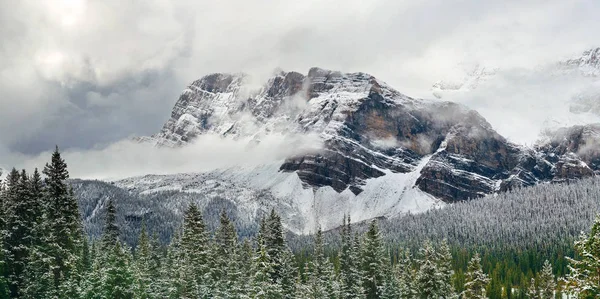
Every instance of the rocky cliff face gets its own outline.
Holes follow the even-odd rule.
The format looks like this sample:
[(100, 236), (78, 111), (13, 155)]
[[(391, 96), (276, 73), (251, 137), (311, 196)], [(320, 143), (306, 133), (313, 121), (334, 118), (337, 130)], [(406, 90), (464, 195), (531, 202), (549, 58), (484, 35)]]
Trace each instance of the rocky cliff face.
[(398, 92), (383, 82), (365, 73), (344, 73), (314, 68), (305, 75), (295, 72), (279, 72), (258, 88), (250, 88), (251, 77), (241, 74), (212, 74), (194, 82), (183, 92), (171, 113), (171, 117), (158, 134), (140, 139), (161, 146), (183, 146), (203, 134), (218, 134), (226, 138), (252, 137), (259, 143), (262, 136), (277, 133), (319, 134), (325, 147), (319, 152), (288, 158), (280, 167), (280, 172), (295, 172), (305, 186), (315, 188), (329, 186), (339, 193), (350, 191), (355, 195), (361, 194), (368, 180), (392, 174), (417, 173), (413, 188), (417, 188), (446, 202), (454, 202), (542, 182), (558, 182), (593, 175), (600, 170), (600, 155), (596, 148), (599, 133), (598, 126), (575, 127), (556, 132), (545, 141), (531, 148), (513, 144), (500, 135), (476, 112), (455, 103), (411, 98)]

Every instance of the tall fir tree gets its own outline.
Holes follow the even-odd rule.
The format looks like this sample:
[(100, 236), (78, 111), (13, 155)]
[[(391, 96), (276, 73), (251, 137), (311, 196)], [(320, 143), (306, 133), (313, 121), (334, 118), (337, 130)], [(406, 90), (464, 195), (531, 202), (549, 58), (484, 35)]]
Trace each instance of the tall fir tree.
[(588, 235), (582, 233), (579, 238), (575, 243), (575, 249), (580, 259), (568, 258), (570, 272), (566, 278), (566, 284), (567, 292), (575, 295), (579, 298), (595, 298), (600, 296), (600, 271), (597, 270), (600, 269), (600, 214), (596, 218)]
[(469, 262), (467, 267), (466, 280), (462, 294), (462, 298), (467, 299), (487, 299), (486, 288), (489, 282), (489, 278), (487, 276), (483, 271), (481, 264), (481, 258), (477, 252)]
[(7, 176), (6, 195), (6, 216), (5, 220), (6, 224), (4, 239), (6, 268), (6, 273), (10, 291), (12, 297), (17, 297), (21, 295), (21, 289), (23, 281), (24, 271), (26, 266), (30, 248), (28, 242), (31, 237), (30, 228), (23, 217), (27, 212), (29, 199), (29, 194), (28, 177), (24, 170), (20, 174), (14, 167)]
[(222, 298), (236, 298), (242, 295), (242, 280), (241, 282), (242, 269), (237, 256), (238, 252), (237, 235), (235, 228), (231, 220), (228, 216), (224, 209), (220, 215), (220, 224), (215, 234), (215, 255), (214, 264), (211, 270), (214, 274), (211, 276), (215, 282), (215, 296)]
[(180, 257), (182, 265), (186, 265), (181, 269), (190, 273), (184, 273), (185, 277), (184, 286), (190, 286), (183, 289), (187, 292), (201, 294), (198, 296), (208, 296), (213, 285), (209, 263), (212, 258), (210, 250), (210, 246), (208, 236), (201, 212), (195, 204), (191, 204), (184, 216), (184, 226), (180, 246)]
[(452, 265), (452, 257), (450, 249), (446, 240), (444, 239), (441, 243), (437, 252), (437, 260), (438, 268), (440, 272), (439, 279), (438, 283), (440, 287), (440, 294), (441, 298), (448, 299), (452, 299), (457, 297), (454, 287), (453, 281), (454, 273)]
[(136, 274), (135, 276), (136, 280), (136, 298), (145, 299), (153, 298), (151, 295), (151, 288), (153, 277), (155, 280), (158, 273), (151, 273), (151, 251), (152, 251), (149, 237), (147, 232), (145, 219), (142, 223), (141, 233), (138, 239), (138, 244), (136, 250), (135, 263), (134, 263)]
[(0, 299), (6, 299), (10, 298), (10, 294), (8, 282), (5, 277), (5, 271), (4, 252), (3, 247), (4, 247), (2, 235), (0, 235), (0, 288)]
[(111, 251), (108, 255), (108, 259), (105, 264), (103, 270), (104, 274), (102, 278), (102, 293), (106, 299), (107, 298), (132, 299), (135, 295), (135, 284), (134, 273), (132, 272), (130, 251), (125, 248), (118, 241), (113, 247)]
[(541, 271), (538, 276), (538, 292), (541, 299), (550, 299), (554, 298), (554, 294), (556, 290), (556, 284), (555, 277), (553, 273), (552, 266), (548, 260), (545, 260)]
[(399, 280), (400, 298), (411, 299), (418, 297), (416, 292), (414, 283), (415, 279), (415, 271), (414, 271), (412, 258), (410, 250), (406, 249), (402, 249), (400, 252), (397, 267), (397, 275)]
[(47, 255), (51, 264), (52, 278), (54, 283), (54, 287), (57, 289), (73, 275), (77, 275), (76, 270), (76, 266), (80, 257), (83, 237), (80, 214), (77, 201), (74, 196), (71, 188), (67, 182), (69, 175), (65, 161), (63, 160), (57, 147), (52, 155), (51, 162), (45, 166), (43, 172), (46, 176), (45, 181), (45, 194), (48, 202), (47, 207), (47, 215), (44, 225), (47, 226), (47, 236), (44, 241), (47, 245)]
[(366, 233), (365, 232), (363, 247), (361, 251), (363, 280), (363, 285), (367, 299), (375, 299), (380, 297), (383, 285), (385, 281), (385, 275), (389, 270), (389, 262), (387, 258), (383, 242), (379, 228), (377, 224), (377, 220), (372, 220)]
[(269, 275), (271, 281), (275, 283), (281, 279), (282, 263), (283, 253), (286, 247), (285, 243), (283, 227), (280, 216), (272, 209), (270, 214), (266, 219), (264, 223), (264, 230), (261, 235), (264, 237), (265, 247), (267, 251), (267, 256), (271, 265)]
[(120, 236), (120, 231), (117, 222), (117, 213), (116, 208), (111, 197), (107, 204), (105, 218), (105, 223), (101, 243), (101, 247), (102, 251), (108, 251), (112, 250), (115, 245), (119, 242)]
[(328, 299), (338, 298), (339, 294), (338, 286), (335, 282), (336, 280), (332, 266), (325, 255), (323, 235), (321, 228), (319, 227), (315, 236), (313, 258), (311, 265), (308, 282), (309, 284), (309, 290), (310, 298), (330, 298)]
[(340, 287), (341, 297), (345, 299), (355, 299), (364, 297), (364, 291), (361, 284), (361, 280), (360, 267), (358, 257), (358, 249), (354, 246), (350, 216), (344, 216), (342, 228), (340, 238), (341, 236), (340, 261), (340, 277), (341, 285)]
[(428, 239), (419, 250), (418, 271), (415, 280), (415, 288), (417, 291), (417, 298), (424, 299), (435, 298), (439, 298), (441, 288), (439, 284), (439, 272), (436, 253), (433, 245)]

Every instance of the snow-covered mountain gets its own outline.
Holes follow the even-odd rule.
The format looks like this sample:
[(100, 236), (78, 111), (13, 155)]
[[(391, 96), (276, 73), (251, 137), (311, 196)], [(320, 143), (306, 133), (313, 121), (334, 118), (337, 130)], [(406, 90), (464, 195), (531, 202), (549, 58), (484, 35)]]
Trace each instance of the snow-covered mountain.
[(595, 77), (600, 76), (600, 47), (584, 51), (581, 55), (576, 57), (572, 58), (560, 63), (565, 69), (572, 69), (576, 70), (582, 74), (582, 75)]
[[(510, 142), (496, 132), (488, 122), (476, 112), (456, 103), (412, 98), (402, 94), (376, 78), (364, 73), (344, 73), (314, 68), (305, 75), (295, 72), (279, 72), (262, 84), (257, 84), (245, 74), (212, 74), (195, 81), (184, 91), (175, 105), (170, 118), (158, 134), (137, 139), (158, 146), (176, 147), (185, 146), (204, 134), (217, 134), (224, 138), (251, 139), (257, 143), (269, 134), (316, 134), (323, 144), (320, 150), (292, 156), (280, 161), (254, 167), (236, 167), (201, 173), (166, 175), (149, 175), (116, 181), (114, 186), (135, 195), (153, 194), (171, 190), (185, 194), (197, 194), (203, 198), (221, 198), (236, 206), (241, 218), (251, 221), (272, 208), (280, 212), (288, 229), (300, 233), (313, 232), (318, 224), (327, 229), (338, 225), (344, 214), (350, 214), (354, 222), (381, 216), (392, 217), (507, 190), (519, 186), (528, 186), (543, 182), (561, 182), (593, 175), (600, 170), (597, 151), (589, 150), (599, 141), (598, 126), (577, 127), (547, 133), (547, 138), (533, 147), (521, 146)], [(181, 204), (170, 204), (172, 213), (182, 214)], [(78, 188), (78, 195), (85, 196), (86, 188)]]
[[(466, 63), (460, 63), (456, 68), (455, 74), (450, 78), (438, 80), (433, 83), (431, 90), (433, 95), (437, 98), (444, 98), (459, 93), (469, 92), (476, 89), (483, 83), (489, 80), (493, 80), (498, 73), (506, 71), (496, 66), (490, 66), (479, 63), (470, 64)], [(577, 74), (588, 77), (596, 77), (600, 76), (600, 47), (584, 51), (584, 52), (571, 58), (547, 65), (541, 65), (531, 71), (545, 74), (549, 73), (560, 74)]]

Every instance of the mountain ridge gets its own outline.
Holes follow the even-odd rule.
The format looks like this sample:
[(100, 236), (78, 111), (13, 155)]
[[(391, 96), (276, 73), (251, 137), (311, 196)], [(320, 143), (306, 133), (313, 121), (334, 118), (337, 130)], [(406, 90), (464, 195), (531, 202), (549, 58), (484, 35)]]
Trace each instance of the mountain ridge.
[(375, 77), (365, 73), (344, 73), (312, 67), (306, 75), (296, 72), (278, 72), (257, 90), (244, 89), (248, 76), (241, 74), (212, 74), (195, 81), (184, 91), (175, 105), (170, 118), (159, 133), (138, 140), (161, 146), (182, 146), (203, 134), (217, 134), (226, 138), (252, 137), (260, 143), (260, 137), (274, 132), (317, 133), (324, 141), (322, 152), (290, 157), (280, 166), (282, 172), (295, 172), (306, 187), (317, 188), (329, 186), (339, 193), (348, 190), (359, 196), (366, 179), (383, 177), (386, 170), (396, 173), (409, 173), (415, 170), (424, 157), (431, 156), (426, 165), (419, 169), (419, 177), (413, 186), (446, 202), (453, 202), (511, 189), (517, 186), (528, 186), (545, 181), (565, 181), (572, 175), (578, 178), (595, 174), (597, 165), (592, 169), (585, 163), (578, 163), (579, 157), (563, 151), (557, 157), (553, 146), (529, 148), (510, 142), (496, 132), (488, 122), (475, 111), (455, 103), (444, 101), (412, 98), (397, 91)]

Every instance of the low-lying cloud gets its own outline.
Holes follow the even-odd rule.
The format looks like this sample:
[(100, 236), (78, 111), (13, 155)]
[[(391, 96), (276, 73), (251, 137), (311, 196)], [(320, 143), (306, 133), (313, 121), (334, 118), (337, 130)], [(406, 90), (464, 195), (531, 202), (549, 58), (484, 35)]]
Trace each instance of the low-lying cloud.
[[(200, 136), (191, 143), (183, 147), (174, 148), (166, 147), (156, 147), (148, 143), (140, 143), (129, 140), (117, 142), (102, 149), (94, 149), (78, 151), (70, 149), (63, 151), (62, 155), (67, 163), (72, 178), (112, 180), (149, 174), (164, 174), (200, 172), (232, 167), (248, 167), (282, 161), (287, 157), (318, 151), (322, 147), (321, 139), (316, 135), (287, 134), (289, 135), (274, 134), (263, 136), (259, 139), (253, 138), (232, 139), (210, 134)], [(51, 156), (51, 152), (46, 152), (34, 157), (20, 155), (13, 155), (13, 161), (17, 168), (23, 168), (31, 170), (35, 167), (42, 168)]]

